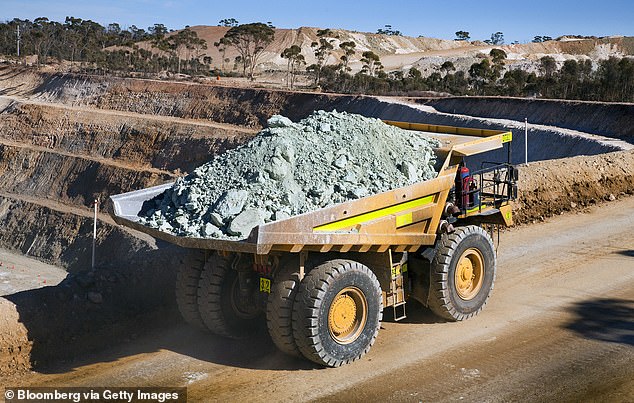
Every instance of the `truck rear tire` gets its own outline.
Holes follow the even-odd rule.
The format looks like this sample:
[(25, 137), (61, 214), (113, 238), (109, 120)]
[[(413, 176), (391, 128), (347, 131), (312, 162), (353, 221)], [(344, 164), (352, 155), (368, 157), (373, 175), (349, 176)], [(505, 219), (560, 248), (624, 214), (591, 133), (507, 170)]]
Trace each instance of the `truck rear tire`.
[(493, 288), (496, 274), (496, 258), (493, 243), (490, 236), (482, 227), (472, 225), (456, 228), (454, 233), (442, 235), (430, 265), (431, 270), (430, 289), (428, 305), (433, 312), (440, 317), (450, 321), (459, 321), (467, 319), (479, 313), (486, 304)]
[(299, 286), (293, 308), (293, 335), (299, 351), (307, 358), (321, 365), (336, 367), (352, 362), (360, 358), (368, 352), (376, 339), (382, 317), (382, 294), (379, 282), (373, 272), (367, 267), (357, 262), (348, 260), (332, 260), (318, 266), (308, 273)]
[(199, 312), (198, 301), (198, 287), (202, 271), (205, 264), (206, 256), (205, 251), (199, 250), (191, 250), (185, 257), (178, 269), (175, 289), (177, 306), (185, 322), (201, 330), (207, 330)]
[(293, 303), (300, 283), (298, 263), (290, 261), (284, 264), (275, 276), (271, 288), (271, 292), (268, 297), (266, 314), (268, 331), (272, 340), (279, 350), (292, 356), (301, 357), (301, 355), (294, 339), (292, 325)]
[(215, 334), (229, 338), (240, 339), (248, 337), (258, 330), (261, 324), (261, 312), (254, 303), (241, 297), (239, 291), (238, 272), (230, 268), (228, 259), (213, 253), (207, 260), (201, 275), (198, 290), (198, 304), (201, 317), (208, 330)]

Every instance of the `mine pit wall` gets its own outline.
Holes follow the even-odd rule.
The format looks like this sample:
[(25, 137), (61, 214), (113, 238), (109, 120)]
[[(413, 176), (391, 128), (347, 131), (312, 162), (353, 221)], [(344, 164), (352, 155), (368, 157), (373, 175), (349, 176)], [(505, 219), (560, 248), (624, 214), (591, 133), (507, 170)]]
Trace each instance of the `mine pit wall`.
[[(342, 109), (351, 112), (387, 120), (418, 122), (440, 125), (500, 130), (509, 130), (513, 131), (512, 154), (512, 163), (518, 163), (524, 162), (524, 128), (510, 127), (490, 122), (485, 119), (434, 113), (418, 109), (399, 103), (393, 103), (372, 98), (366, 99), (360, 99), (341, 105)], [(545, 128), (532, 128), (529, 133), (529, 162), (543, 160), (565, 158), (576, 155), (593, 155), (620, 150), (617, 146), (603, 144), (588, 138), (569, 135), (553, 129)], [(483, 160), (500, 162), (507, 160), (507, 151), (501, 150), (470, 158), (470, 162), (477, 167)]]
[(419, 102), (431, 106), (440, 112), (488, 118), (498, 118), (523, 121), (526, 117), (531, 124), (550, 125), (610, 137), (623, 139), (634, 143), (634, 104), (628, 103), (611, 103), (513, 98), (489, 97), (452, 97), (429, 100), (416, 100)]
[(107, 200), (109, 195), (116, 194), (164, 183), (174, 179), (173, 175), (166, 173), (159, 173), (106, 164), (102, 161), (96, 161), (78, 157), (73, 157), (48, 151), (34, 150), (18, 146), (0, 144), (0, 180), (3, 192), (14, 194), (22, 194), (32, 197), (39, 197), (74, 205), (90, 207), (95, 198), (99, 197), (101, 210), (109, 208)]
[[(38, 258), (65, 269), (71, 273), (90, 270), (93, 221), (89, 209), (85, 209), (85, 215), (62, 211), (44, 205), (40, 205), (8, 196), (0, 196), (0, 219), (3, 224), (0, 228), (0, 247), (15, 250), (27, 256)], [(99, 224), (97, 238), (99, 247), (97, 265), (112, 267), (118, 260), (129, 262), (131, 267), (139, 263), (135, 257), (135, 251), (141, 252), (151, 247), (146, 241), (136, 238), (119, 227), (102, 221)]]
[[(130, 112), (206, 120), (258, 129), (266, 126), (266, 121), (272, 114), (281, 114), (296, 121), (319, 109), (346, 111), (383, 119), (418, 122), (441, 125), (462, 126), (489, 129), (506, 129), (502, 125), (490, 122), (485, 119), (430, 112), (396, 102), (383, 101), (373, 97), (292, 92), (276, 90), (233, 88), (228, 87), (131, 79), (105, 79), (97, 77), (69, 76), (50, 76), (35, 95), (39, 99)], [(593, 155), (618, 150), (618, 147), (599, 143), (590, 139), (563, 134), (555, 129), (537, 128), (533, 127), (530, 132), (529, 161), (563, 158), (575, 155)], [(591, 114), (589, 110), (579, 111), (581, 116), (570, 120), (567, 128), (581, 131), (596, 126), (593, 122), (607, 109), (611, 110), (610, 116), (616, 119), (619, 113), (627, 114), (629, 110), (626, 104), (621, 108), (610, 108), (609, 104), (585, 103), (586, 107), (597, 109)], [(515, 164), (523, 161), (523, 129), (515, 128), (513, 150)], [(618, 122), (624, 123), (633, 117), (623, 115)], [(507, 156), (499, 154), (487, 157), (501, 160)], [(510, 105), (514, 105), (515, 99), (504, 99)], [(520, 112), (523, 104), (518, 102)], [(609, 137), (610, 133), (599, 133)], [(93, 88), (91, 93), (85, 88)]]
[(125, 162), (136, 168), (151, 167), (163, 170), (178, 170), (186, 172), (207, 161), (215, 154), (243, 143), (253, 136), (254, 132), (236, 127), (218, 127), (196, 124), (194, 122), (155, 120), (139, 116), (123, 116), (97, 110), (91, 111), (68, 109), (61, 107), (12, 101), (0, 109), (0, 139), (77, 155), (83, 155)]
[[(19, 93), (33, 96), (40, 100), (60, 102), (70, 105), (88, 105), (100, 108), (168, 116), (209, 120), (239, 125), (244, 127), (261, 128), (272, 114), (280, 113), (295, 120), (304, 117), (312, 111), (318, 109), (333, 110), (348, 110), (345, 106), (370, 98), (361, 96), (292, 92), (280, 90), (253, 89), (148, 80), (108, 78), (93, 76), (40, 74), (37, 80), (39, 84), (24, 87)], [(411, 99), (414, 102), (431, 106), (440, 112), (489, 118), (517, 120), (523, 122), (524, 118), (535, 124), (555, 126), (615, 138), (625, 138), (634, 136), (634, 104), (491, 97), (453, 97), (434, 99)], [(0, 84), (11, 86), (12, 82), (7, 82), (0, 73)]]

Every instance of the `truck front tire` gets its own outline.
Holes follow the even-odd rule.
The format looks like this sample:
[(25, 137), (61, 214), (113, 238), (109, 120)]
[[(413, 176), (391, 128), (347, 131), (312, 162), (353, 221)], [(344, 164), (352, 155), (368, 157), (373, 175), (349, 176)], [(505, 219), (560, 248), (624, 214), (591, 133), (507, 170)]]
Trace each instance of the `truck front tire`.
[(493, 243), (489, 235), (482, 227), (472, 225), (456, 228), (455, 232), (448, 234), (443, 234), (437, 246), (430, 265), (430, 288), (428, 306), (436, 315), (450, 321), (459, 321), (467, 319), (479, 313), (486, 304), (493, 288), (496, 274), (496, 258)]

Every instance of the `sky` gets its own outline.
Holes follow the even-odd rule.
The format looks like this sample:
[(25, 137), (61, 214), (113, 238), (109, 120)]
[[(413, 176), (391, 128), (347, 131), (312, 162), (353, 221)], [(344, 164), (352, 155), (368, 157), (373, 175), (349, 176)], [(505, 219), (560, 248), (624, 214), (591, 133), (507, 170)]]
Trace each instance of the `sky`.
[(526, 0), (521, 2), (494, 0), (418, 0), (359, 0), (355, 1), (335, 0), (294, 1), (278, 0), (233, 0), (219, 1), (185, 0), (0, 0), (0, 20), (6, 21), (15, 18), (32, 20), (43, 16), (62, 23), (67, 15), (92, 20), (104, 25), (115, 21), (123, 27), (135, 26), (146, 29), (155, 23), (161, 23), (172, 29), (180, 29), (188, 25), (217, 25), (220, 19), (235, 18), (241, 23), (256, 22), (270, 22), (278, 28), (297, 28), (303, 26), (349, 29), (364, 32), (374, 32), (388, 24), (405, 35), (435, 37), (443, 39), (453, 39), (457, 30), (469, 31), (472, 40), (487, 40), (495, 31), (503, 32), (506, 43), (531, 41), (535, 35), (546, 35), (554, 38), (563, 35), (591, 35), (600, 36), (619, 35), (634, 36), (634, 0)]

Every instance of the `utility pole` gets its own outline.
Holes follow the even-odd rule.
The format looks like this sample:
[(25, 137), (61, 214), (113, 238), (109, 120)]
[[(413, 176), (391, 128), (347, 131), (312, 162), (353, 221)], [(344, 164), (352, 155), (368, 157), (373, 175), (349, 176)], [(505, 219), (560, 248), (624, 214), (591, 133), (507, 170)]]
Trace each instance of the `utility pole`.
[(93, 230), (92, 251), (92, 262), (91, 267), (93, 271), (95, 268), (95, 249), (96, 245), (97, 229), (97, 218), (98, 210), (99, 198), (94, 199), (94, 215)]
[(528, 118), (524, 118), (524, 162), (527, 166), (528, 164)]
[(20, 56), (20, 43), (21, 39), (20, 32), (20, 26), (18, 23), (17, 28), (17, 53), (18, 59)]

